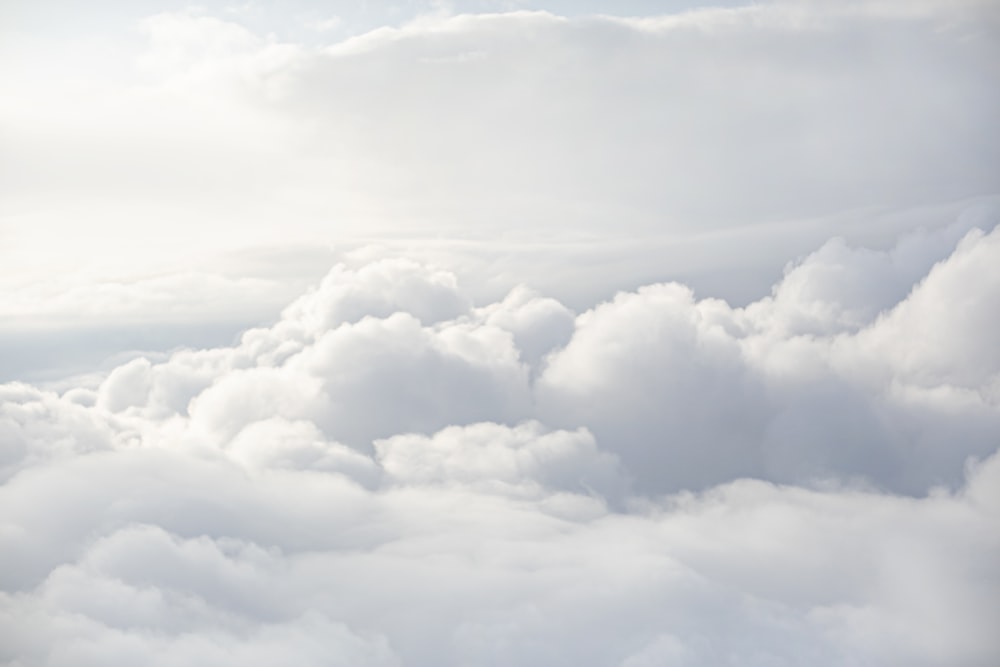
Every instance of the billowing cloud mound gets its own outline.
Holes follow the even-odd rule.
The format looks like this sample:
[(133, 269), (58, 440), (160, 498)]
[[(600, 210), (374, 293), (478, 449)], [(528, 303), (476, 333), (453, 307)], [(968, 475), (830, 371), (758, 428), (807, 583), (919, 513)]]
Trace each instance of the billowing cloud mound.
[(292, 303), (274, 326), (247, 331), (235, 347), (181, 352), (158, 364), (141, 357), (112, 371), (91, 400), (97, 409), (141, 430), (170, 428), (224, 447), (264, 421), (278, 438), (328, 440), (369, 455), (374, 441), (405, 433), (432, 434), (447, 427), (489, 422), (514, 426), (531, 418), (561, 429), (589, 429), (603, 450), (616, 454), (638, 491), (655, 493), (700, 488), (744, 476), (803, 484), (833, 477), (919, 495), (936, 484), (955, 485), (961, 480), (966, 459), (992, 453), (1000, 424), (997, 382), (1000, 360), (993, 335), (1000, 324), (1000, 233), (957, 224), (934, 232), (914, 232), (886, 251), (851, 247), (835, 239), (789, 268), (771, 296), (739, 309), (715, 299), (699, 299), (683, 284), (655, 284), (622, 294), (577, 316), (557, 301), (520, 286), (499, 302), (475, 308), (448, 271), (403, 260), (383, 259), (355, 270), (338, 265), (314, 290)]
[[(771, 297), (737, 310), (715, 300), (698, 301), (681, 285), (653, 285), (619, 297), (580, 316), (572, 341), (550, 358), (536, 389), (540, 413), (555, 423), (584, 423), (625, 459), (644, 488), (674, 489), (723, 481), (733, 476), (750, 475), (799, 483), (818, 476), (858, 477), (891, 488), (919, 493), (935, 483), (955, 483), (967, 456), (984, 456), (995, 449), (998, 432), (998, 359), (994, 335), (1000, 324), (1000, 233), (971, 230), (952, 253), (931, 268), (932, 257), (913, 257), (922, 240), (908, 237), (890, 252), (851, 249), (834, 240), (790, 270)], [(906, 295), (919, 266), (930, 271)]]
[(335, 267), (317, 287), (291, 304), (273, 325), (249, 330), (232, 347), (177, 351), (163, 359), (137, 358), (111, 371), (99, 386), (56, 393), (21, 384), (2, 385), (0, 520), (0, 662), (12, 665), (268, 665), (291, 660), (303, 665), (908, 665), (986, 667), (999, 659), (1000, 485), (1000, 230), (961, 222), (903, 237), (893, 248), (874, 250), (834, 240), (792, 264), (769, 296), (741, 308), (699, 297), (681, 283), (651, 284), (576, 313), (557, 300), (521, 286), (493, 304), (477, 305), (448, 268), (392, 258)]

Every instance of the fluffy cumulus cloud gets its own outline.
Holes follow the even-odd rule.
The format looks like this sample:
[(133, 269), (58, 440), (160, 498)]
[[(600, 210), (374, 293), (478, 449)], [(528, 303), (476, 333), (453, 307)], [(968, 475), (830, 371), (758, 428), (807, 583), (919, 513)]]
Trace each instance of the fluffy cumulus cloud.
[(1000, 230), (981, 215), (905, 235), (891, 248), (866, 248), (835, 239), (789, 265), (769, 296), (740, 308), (695, 294), (683, 284), (649, 284), (578, 312), (525, 286), (490, 304), (477, 305), (450, 269), (399, 258), (339, 265), (269, 326), (248, 330), (231, 346), (136, 358), (112, 370), (97, 387), (50, 391), (23, 384), (2, 385), (0, 660), (9, 665), (266, 664), (291, 659), (306, 665), (889, 665), (987, 667), (998, 660), (1000, 528), (1000, 363), (993, 334), (1000, 329)]
[(215, 10), (208, 6), (138, 20), (132, 42), (56, 39), (73, 62), (53, 66), (47, 44), (0, 20), (0, 119), (5, 159), (0, 166), (0, 666), (230, 665), (688, 667), (769, 665), (995, 667), (1000, 659), (1000, 260), (998, 16), (990, 0), (767, 1), (648, 17), (598, 16), (594, 1), (469, 2), (476, 14), (455, 14), (446, 3), (407, 3), (419, 16), (389, 18), (388, 6), (352, 14), (345, 3), (292, 2), (308, 37), (272, 20), (268, 2)]
[[(734, 475), (754, 475), (793, 483), (826, 476), (855, 477), (892, 489), (917, 493), (936, 483), (954, 484), (961, 476), (965, 457), (987, 455), (997, 444), (997, 361), (993, 335), (998, 328), (997, 233), (971, 229), (949, 255), (934, 263), (926, 233), (906, 237), (892, 250), (853, 249), (836, 239), (791, 268), (770, 297), (736, 310), (717, 300), (697, 300), (682, 284), (654, 285), (618, 297), (580, 316), (571, 342), (551, 357), (535, 388), (539, 412), (554, 423), (586, 423), (602, 441), (611, 440), (642, 486), (661, 491), (722, 481)], [(956, 230), (949, 228), (934, 235), (936, 247), (947, 247)]]

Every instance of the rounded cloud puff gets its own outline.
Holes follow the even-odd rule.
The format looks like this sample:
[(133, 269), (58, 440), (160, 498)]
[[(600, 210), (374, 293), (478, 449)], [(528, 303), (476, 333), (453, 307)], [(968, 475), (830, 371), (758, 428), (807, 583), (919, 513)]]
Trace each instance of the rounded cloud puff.
[[(335, 268), (320, 288), (290, 307), (272, 327), (251, 330), (232, 348), (178, 352), (159, 364), (138, 358), (112, 371), (97, 391), (96, 408), (73, 407), (78, 414), (115, 414), (142, 430), (172, 428), (223, 446), (257, 423), (295, 423), (311, 432), (308, 442), (341, 443), (369, 455), (374, 441), (408, 433), (428, 435), (447, 427), (485, 422), (512, 425), (531, 418), (558, 429), (589, 428), (601, 449), (615, 454), (638, 491), (655, 493), (705, 487), (745, 475), (801, 484), (841, 479), (912, 493), (960, 481), (966, 458), (992, 453), (999, 423), (997, 386), (1000, 362), (990, 333), (997, 329), (999, 232), (971, 229), (946, 256), (953, 229), (904, 237), (893, 250), (874, 251), (833, 242), (790, 268), (771, 296), (740, 309), (714, 299), (699, 300), (680, 284), (654, 284), (620, 295), (577, 316), (559, 302), (519, 286), (496, 304), (438, 309), (441, 303), (469, 304), (451, 274), (404, 260), (379, 260), (374, 270)], [(883, 291), (866, 292), (859, 285), (882, 280)]]
[(592, 436), (585, 431), (568, 432), (562, 431), (548, 432), (537, 422), (528, 422), (513, 428), (487, 423), (444, 429), (433, 436), (403, 435), (375, 442), (377, 459), (392, 483), (425, 485), (434, 483), (472, 485), (478, 490), (504, 493), (537, 495), (540, 490), (558, 490), (573, 493), (588, 493), (604, 498), (620, 498), (624, 487), (615, 456), (598, 450)]
[[(681, 284), (656, 284), (621, 294), (576, 316), (557, 301), (520, 286), (499, 302), (474, 307), (450, 273), (407, 261), (380, 260), (372, 270), (340, 268), (271, 326), (251, 330), (230, 348), (177, 351), (164, 360), (135, 359), (110, 372), (97, 390), (48, 391), (17, 383), (0, 387), (5, 482), (0, 487), (0, 584), (0, 659), (11, 664), (272, 664), (278, 655), (308, 664), (397, 665), (543, 664), (547, 665), (894, 664), (987, 666), (1000, 654), (995, 635), (1000, 513), (998, 360), (990, 334), (996, 327), (1000, 231), (974, 230), (922, 245), (921, 232), (882, 252), (833, 242), (791, 266), (770, 297), (742, 308), (702, 298)], [(870, 294), (857, 286), (888, 275), (890, 284)]]

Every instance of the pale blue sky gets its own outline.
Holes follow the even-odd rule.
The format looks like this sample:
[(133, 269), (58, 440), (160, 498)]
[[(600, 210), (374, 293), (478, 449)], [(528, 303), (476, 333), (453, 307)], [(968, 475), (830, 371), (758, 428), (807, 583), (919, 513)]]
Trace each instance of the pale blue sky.
[(272, 33), (277, 39), (319, 43), (366, 32), (382, 26), (397, 26), (427, 12), (480, 13), (525, 10), (546, 11), (569, 17), (597, 14), (620, 16), (652, 16), (708, 7), (731, 7), (753, 4), (750, 0), (623, 0), (616, 2), (589, 0), (464, 0), (449, 2), (434, 0), (410, 0), (403, 2), (364, 0), (252, 0), (189, 2), (181, 0), (110, 0), (82, 3), (71, 0), (49, 0), (45, 2), (27, 2), (23, 0), (4, 0), (0, 5), (0, 34), (7, 39), (15, 36), (37, 40), (74, 40), (95, 38), (128, 39), (128, 33), (142, 17), (162, 12), (192, 11), (227, 18), (263, 34)]

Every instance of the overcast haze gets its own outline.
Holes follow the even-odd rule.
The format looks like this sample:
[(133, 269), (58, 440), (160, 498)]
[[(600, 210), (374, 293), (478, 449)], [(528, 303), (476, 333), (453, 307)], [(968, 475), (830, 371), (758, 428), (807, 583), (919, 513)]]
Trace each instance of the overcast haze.
[(994, 667), (1000, 656), (1000, 160), (1000, 5), (989, 0), (718, 1), (220, 2), (0, 2), (0, 664), (19, 667), (110, 665), (581, 666), (601, 667), (811, 665)]

